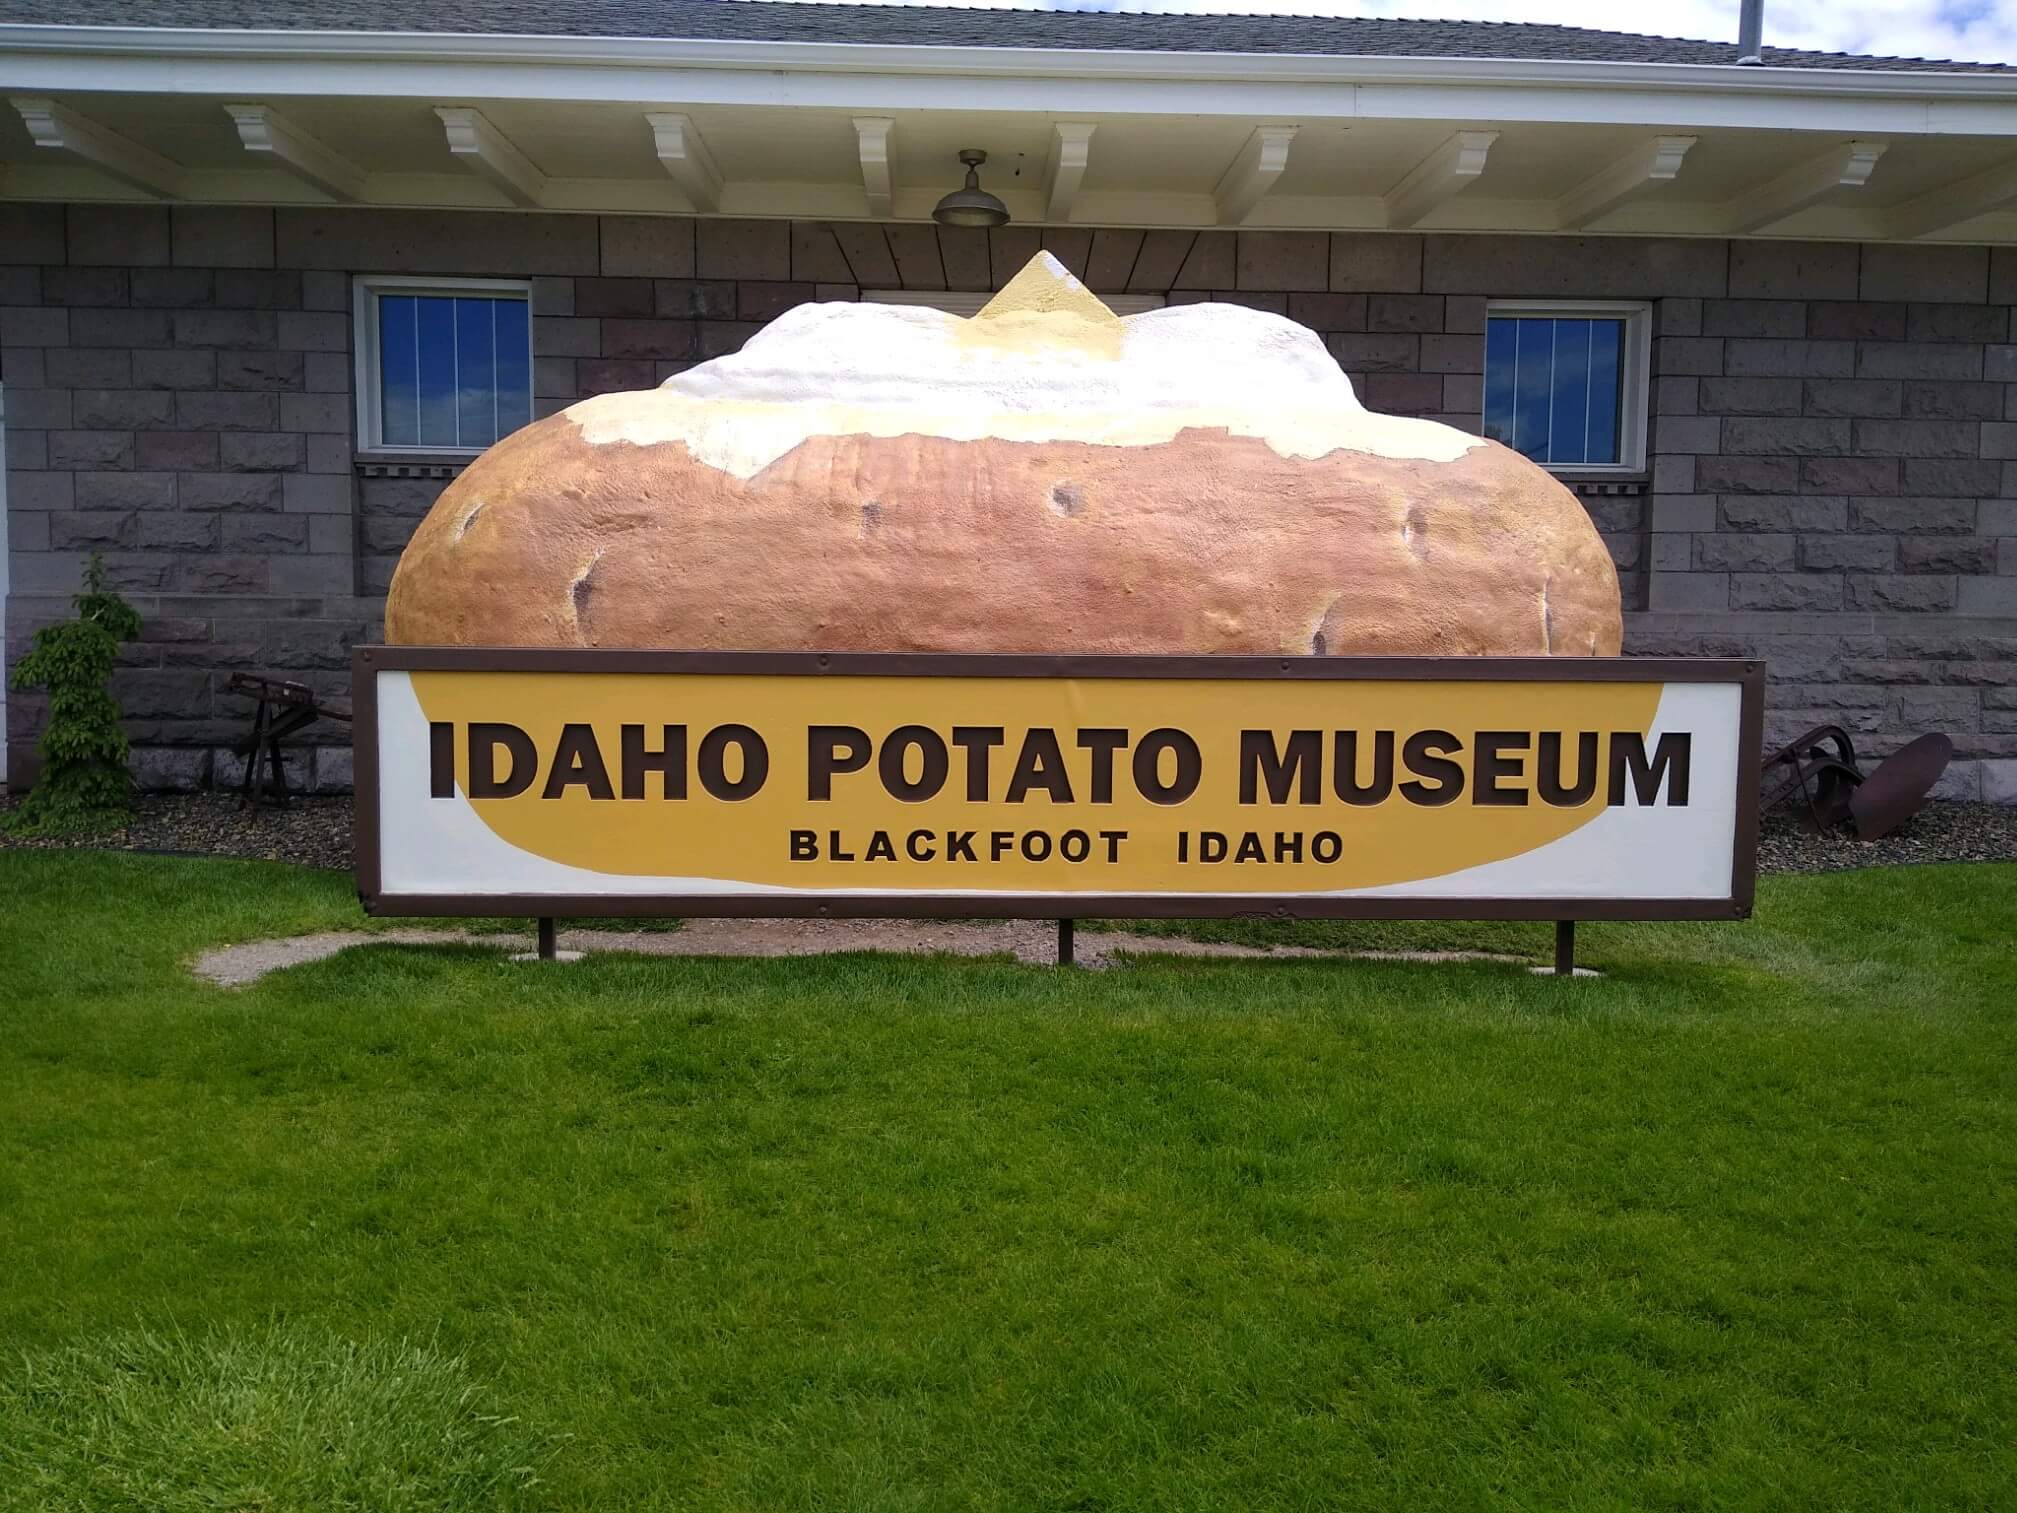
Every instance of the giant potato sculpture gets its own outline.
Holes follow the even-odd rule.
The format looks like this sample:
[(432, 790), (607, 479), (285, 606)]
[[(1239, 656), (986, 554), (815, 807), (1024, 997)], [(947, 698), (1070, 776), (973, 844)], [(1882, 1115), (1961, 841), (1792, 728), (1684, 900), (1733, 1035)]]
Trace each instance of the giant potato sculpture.
[(389, 592), (386, 637), (399, 644), (1030, 652), (1349, 654), (1617, 654), (1622, 628), (1614, 565), (1577, 499), (1543, 470), (1502, 446), (1433, 422), (1366, 413), (1316, 335), (1282, 318), (1228, 304), (1195, 304), (1118, 318), (1043, 253), (975, 318), (872, 304), (809, 304), (780, 317), (743, 348), (649, 390), (590, 398), (497, 442), (444, 492), (407, 547)]

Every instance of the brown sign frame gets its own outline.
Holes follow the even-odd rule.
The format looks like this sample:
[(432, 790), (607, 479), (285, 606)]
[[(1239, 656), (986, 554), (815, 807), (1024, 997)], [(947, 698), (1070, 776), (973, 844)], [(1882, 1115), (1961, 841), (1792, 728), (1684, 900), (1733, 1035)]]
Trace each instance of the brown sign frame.
[[(1748, 918), (1754, 903), (1765, 665), (1760, 661), (1716, 659), (1530, 657), (1320, 657), (681, 651), (677, 650), (371, 646), (352, 652), (356, 881), (361, 903), (373, 916), (983, 918), (1147, 918), (1689, 920)], [(1730, 896), (1713, 899), (1288, 898), (1247, 895), (914, 894), (781, 897), (710, 895), (384, 894), (381, 889), (376, 676), (380, 671), (472, 671), (869, 676), (1233, 679), (1261, 681), (1576, 681), (1736, 683), (1741, 687), (1737, 811)]]

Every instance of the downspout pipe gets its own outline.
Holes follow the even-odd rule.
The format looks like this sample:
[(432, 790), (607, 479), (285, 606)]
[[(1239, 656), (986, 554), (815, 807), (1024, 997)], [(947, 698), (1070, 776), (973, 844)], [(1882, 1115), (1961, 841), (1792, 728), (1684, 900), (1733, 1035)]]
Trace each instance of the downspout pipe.
[(1762, 66), (1762, 34), (1763, 0), (1741, 0), (1737, 65)]

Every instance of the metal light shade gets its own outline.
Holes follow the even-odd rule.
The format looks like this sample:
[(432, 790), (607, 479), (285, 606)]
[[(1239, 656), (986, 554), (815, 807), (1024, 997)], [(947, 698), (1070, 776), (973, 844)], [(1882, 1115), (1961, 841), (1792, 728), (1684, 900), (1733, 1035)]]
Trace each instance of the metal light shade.
[(943, 197), (933, 211), (933, 220), (944, 225), (966, 227), (992, 227), (1007, 223), (1011, 217), (1003, 201), (979, 188), (978, 167), (986, 161), (986, 152), (974, 149), (960, 151), (959, 159), (968, 169), (964, 186)]

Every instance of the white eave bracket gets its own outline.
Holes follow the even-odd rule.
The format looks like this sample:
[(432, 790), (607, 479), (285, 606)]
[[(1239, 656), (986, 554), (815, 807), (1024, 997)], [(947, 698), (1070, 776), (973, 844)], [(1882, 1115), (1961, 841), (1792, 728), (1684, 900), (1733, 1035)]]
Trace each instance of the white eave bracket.
[(1385, 197), (1386, 225), (1397, 229), (1413, 227), (1437, 207), (1474, 184), (1484, 171), (1490, 149), (1500, 135), (1497, 131), (1471, 130), (1458, 132), (1412, 170)]
[(233, 120), (243, 147), (249, 152), (268, 155), (276, 165), (333, 200), (350, 204), (364, 198), (364, 172), (270, 107), (258, 104), (227, 104), (223, 107)]
[(858, 151), (864, 189), (870, 216), (887, 220), (892, 215), (891, 148), (894, 120), (886, 117), (854, 117), (853, 123), (856, 130)]
[(704, 141), (688, 116), (681, 113), (655, 113), (647, 113), (646, 119), (653, 133), (655, 153), (664, 169), (697, 212), (712, 213), (720, 208), (723, 184), (722, 176)]
[(1214, 192), (1218, 223), (1234, 226), (1244, 221), (1265, 194), (1270, 191), (1287, 166), (1290, 145), (1300, 128), (1290, 125), (1263, 125), (1255, 128), (1240, 151), (1219, 181)]
[(547, 189), (547, 177), (478, 110), (459, 107), (436, 107), (436, 113), (443, 125), (451, 154), (503, 193), (512, 203), (524, 208), (536, 208), (544, 202)]
[(1093, 123), (1054, 123), (1043, 183), (1046, 221), (1064, 224), (1072, 219), (1073, 206), (1089, 162), (1090, 141), (1096, 129)]
[(1872, 172), (1890, 144), (1883, 141), (1847, 141), (1739, 195), (1722, 208), (1720, 229), (1729, 234), (1745, 234), (1764, 228), (1812, 206), (1839, 188), (1860, 188), (1868, 182)]
[(1687, 153), (1697, 144), (1697, 136), (1660, 135), (1609, 165), (1560, 198), (1554, 206), (1557, 230), (1582, 229), (1623, 206), (1675, 181)]
[(183, 198), (183, 170), (166, 158), (80, 116), (49, 98), (19, 96), (10, 98), (37, 148), (56, 151), (87, 165), (150, 197), (167, 200)]

